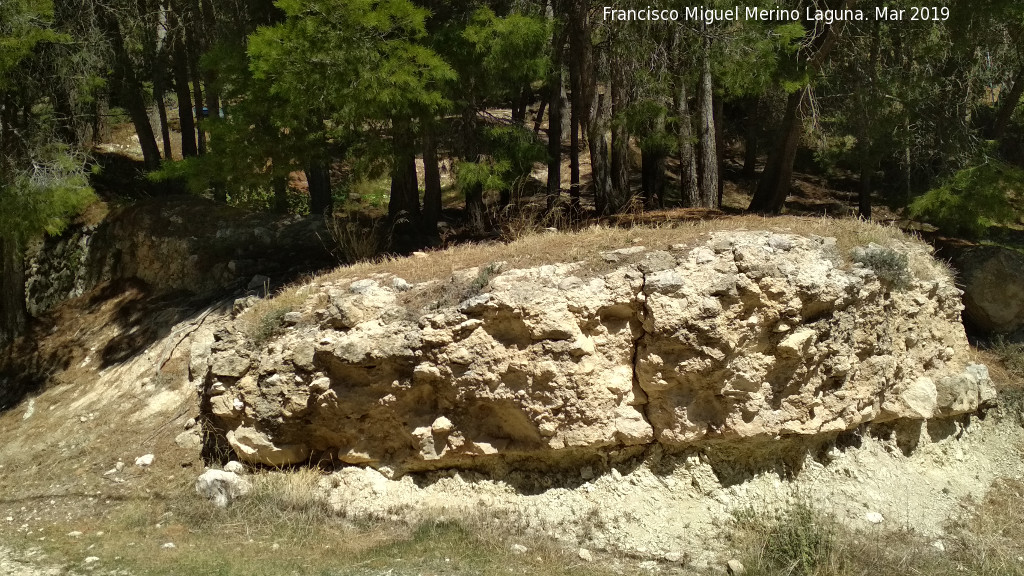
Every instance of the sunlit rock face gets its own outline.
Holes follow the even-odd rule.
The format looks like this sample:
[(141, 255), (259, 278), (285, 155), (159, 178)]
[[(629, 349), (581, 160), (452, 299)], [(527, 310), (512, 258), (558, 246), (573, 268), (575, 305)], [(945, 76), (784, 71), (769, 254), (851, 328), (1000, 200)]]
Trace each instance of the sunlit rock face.
[(578, 454), (660, 444), (667, 449), (839, 434), (869, 424), (942, 418), (976, 411), (996, 396), (984, 367), (968, 363), (968, 345), (960, 319), (960, 291), (918, 244), (866, 248), (914, 255), (914, 265), (896, 282), (889, 271), (844, 262), (833, 239), (767, 232), (714, 233), (697, 243), (654, 249), (636, 246), (601, 254), (600, 263), (561, 263), (526, 269), (504, 269), (501, 265), (462, 271), (448, 282), (470, 287), (453, 297), (436, 281), (415, 284), (387, 275), (312, 284), (299, 289), (302, 304), (283, 316), (283, 327), (270, 340), (258, 341), (234, 328), (194, 345), (191, 372), (204, 396), (203, 406), (210, 428), (242, 461), (276, 466), (321, 460), (409, 471), (473, 465), (485, 461), (543, 462)]

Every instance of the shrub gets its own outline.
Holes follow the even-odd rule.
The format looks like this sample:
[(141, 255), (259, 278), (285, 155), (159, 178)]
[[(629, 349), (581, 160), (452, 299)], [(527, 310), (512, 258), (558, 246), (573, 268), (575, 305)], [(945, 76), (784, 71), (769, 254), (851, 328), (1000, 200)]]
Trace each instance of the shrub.
[(752, 509), (742, 510), (736, 513), (737, 524), (740, 529), (754, 538), (757, 551), (752, 563), (755, 573), (786, 574), (796, 576), (809, 576), (827, 573), (835, 573), (841, 561), (836, 542), (837, 525), (834, 519), (817, 510), (805, 501), (799, 500), (782, 510), (771, 512), (759, 512)]
[(285, 315), (299, 308), (304, 300), (304, 295), (298, 290), (286, 290), (271, 298), (260, 299), (240, 314), (236, 322), (242, 333), (254, 347), (260, 347), (281, 333), (284, 329), (283, 322)]
[(870, 269), (884, 282), (897, 289), (904, 289), (910, 284), (912, 277), (909, 266), (909, 257), (904, 253), (892, 249), (872, 244), (866, 247), (858, 247), (853, 250), (852, 257), (854, 261)]
[(928, 192), (914, 201), (909, 208), (910, 216), (915, 219), (926, 221), (951, 234), (978, 237), (984, 236), (992, 226), (1010, 223), (1018, 216), (1013, 204), (1024, 187), (1024, 170), (990, 159), (981, 164), (964, 169), (957, 173), (942, 186)]
[(344, 264), (352, 264), (363, 261), (372, 261), (378, 259), (387, 248), (390, 242), (390, 236), (388, 228), (382, 218), (368, 222), (361, 221), (358, 214), (352, 212), (346, 218), (335, 215), (328, 216), (326, 222), (327, 228), (334, 244), (333, 255)]

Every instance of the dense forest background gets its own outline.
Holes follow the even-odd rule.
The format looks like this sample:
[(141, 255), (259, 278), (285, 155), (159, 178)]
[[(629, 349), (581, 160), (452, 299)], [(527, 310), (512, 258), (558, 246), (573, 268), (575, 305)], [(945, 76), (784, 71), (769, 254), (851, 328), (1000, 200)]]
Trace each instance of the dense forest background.
[[(531, 201), (544, 222), (561, 223), (630, 211), (680, 207), (719, 210), (729, 167), (747, 183), (746, 210), (778, 214), (791, 192), (795, 170), (846, 177), (855, 193), (858, 215), (871, 218), (873, 203), (894, 206), (955, 233), (982, 235), (990, 224), (1013, 219), (1015, 194), (1023, 188), (1024, 4), (1018, 0), (944, 1), (932, 19), (910, 21), (911, 1), (884, 2), (886, 7), (908, 10), (900, 22), (873, 18), (878, 2), (782, 0), (781, 8), (861, 9), (870, 16), (864, 21), (605, 22), (603, 4), (589, 0), (78, 0), (4, 0), (0, 5), (0, 239), (4, 294), (21, 294), (24, 245), (30, 237), (57, 232), (96, 197), (90, 183), (109, 166), (97, 160), (97, 144), (108, 142), (118, 126), (132, 126), (146, 195), (192, 193), (249, 209), (334, 217), (376, 193), (389, 239), (404, 248), (435, 244), (454, 223), (471, 238), (489, 235), (503, 211)], [(5, 307), (4, 327), (23, 321), (11, 307)], [(622, 0), (614, 8), (644, 8), (649, 4)], [(705, 8), (730, 7), (734, 4), (707, 0)]]

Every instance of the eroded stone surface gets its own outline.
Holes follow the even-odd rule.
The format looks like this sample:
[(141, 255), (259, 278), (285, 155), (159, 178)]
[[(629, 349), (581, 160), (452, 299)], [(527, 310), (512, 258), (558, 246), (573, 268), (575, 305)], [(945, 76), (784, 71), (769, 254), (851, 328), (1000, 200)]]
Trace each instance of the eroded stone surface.
[[(704, 244), (659, 250), (637, 247), (611, 252), (600, 272), (573, 262), (499, 271), (460, 301), (411, 305), (434, 284), (408, 284), (383, 275), (307, 287), (306, 307), (288, 325), (284, 335), (254, 352), (237, 333), (216, 333), (208, 350), (197, 350), (209, 416), (242, 461), (279, 466), (318, 458), (404, 471), (456, 466), (491, 456), (544, 457), (561, 451), (616, 449), (653, 443), (679, 448), (713, 442), (839, 433), (869, 423), (923, 419), (972, 412), (995, 397), (985, 367), (968, 364), (959, 292), (937, 266), (899, 291), (879, 280), (869, 268), (844, 265), (832, 239), (763, 232), (713, 233)], [(479, 269), (456, 274), (479, 279)], [(925, 250), (919, 245), (904, 245), (899, 250)]]

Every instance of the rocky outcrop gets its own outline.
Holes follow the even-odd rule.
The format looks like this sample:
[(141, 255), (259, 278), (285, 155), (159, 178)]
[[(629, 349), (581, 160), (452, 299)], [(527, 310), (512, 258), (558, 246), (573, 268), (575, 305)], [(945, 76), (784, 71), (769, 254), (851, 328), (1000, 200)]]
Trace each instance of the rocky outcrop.
[(31, 245), (26, 256), (25, 306), (31, 315), (38, 318), (66, 300), (79, 296), (104, 283), (132, 280), (143, 281), (153, 296), (175, 293), (208, 296), (243, 287), (256, 275), (268, 276), (276, 285), (299, 274), (336, 264), (336, 260), (324, 247), (324, 238), (330, 238), (321, 218), (282, 218), (246, 212), (193, 197), (161, 197), (139, 202), (113, 211), (97, 224), (72, 226), (64, 234), (39, 241)]
[(957, 254), (955, 261), (961, 275), (964, 291), (965, 319), (978, 331), (985, 334), (1010, 334), (1024, 332), (1024, 254), (1007, 248), (993, 246), (973, 248)]
[[(561, 263), (526, 269), (506, 269), (501, 263), (457, 273), (450, 283), (465, 290), (442, 290), (438, 281), (415, 284), (387, 275), (313, 283), (298, 290), (301, 305), (291, 310), (282, 335), (258, 346), (239, 330), (224, 330), (194, 349), (191, 372), (201, 386), (208, 423), (243, 461), (275, 466), (322, 459), (403, 471), (468, 465), (494, 459), (530, 461), (573, 454), (659, 444), (668, 449), (716, 444), (839, 434), (868, 424), (947, 417), (975, 411), (995, 398), (985, 367), (969, 364), (958, 290), (919, 244), (867, 248), (876, 256), (845, 263), (834, 239), (750, 231), (712, 233), (704, 242), (653, 249), (636, 246), (601, 254), (594, 262)], [(873, 262), (911, 262), (895, 284), (891, 270), (872, 270)], [(272, 317), (272, 305), (247, 312)]]

